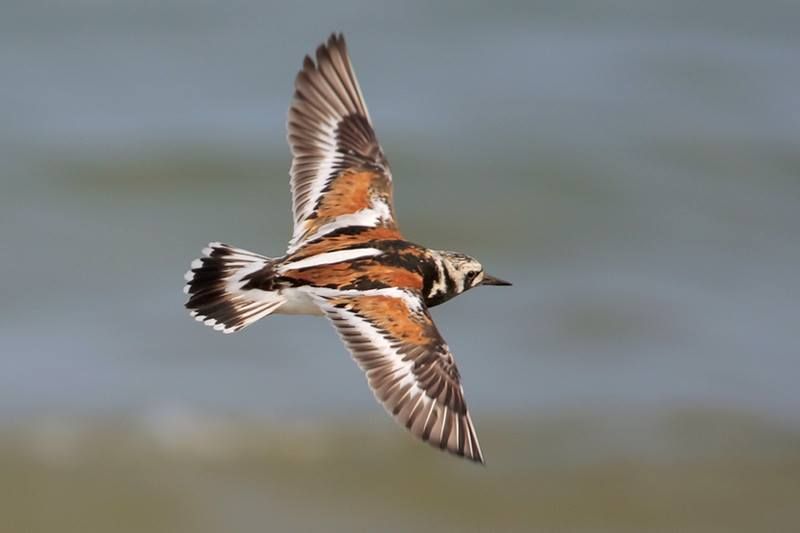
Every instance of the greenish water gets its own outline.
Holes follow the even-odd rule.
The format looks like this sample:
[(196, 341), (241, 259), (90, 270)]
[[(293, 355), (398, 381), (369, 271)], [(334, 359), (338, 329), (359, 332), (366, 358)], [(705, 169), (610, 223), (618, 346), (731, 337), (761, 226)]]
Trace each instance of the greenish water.
[[(311, 6), (234, 2), (10, 1), (0, 8), (0, 424), (0, 531), (474, 530), (479, 531), (792, 531), (798, 522), (800, 401), (798, 345), (800, 229), (799, 10), (797, 2), (649, 2), (367, 3), (348, 1)], [(333, 30), (345, 31), (373, 120), (393, 170), (400, 226), (409, 239), (437, 248), (462, 250), (479, 258), (491, 273), (514, 281), (513, 289), (477, 289), (434, 310), (434, 318), (456, 356), (489, 467), (480, 470), (415, 443), (387, 418), (329, 325), (312, 317), (272, 317), (238, 335), (222, 336), (194, 323), (183, 310), (182, 274), (207, 241), (221, 240), (271, 255), (282, 255), (290, 230), (285, 114), (299, 61)]]
[(1, 490), (4, 494), (4, 531), (170, 531), (410, 531), (665, 531), (708, 532), (791, 531), (800, 519), (796, 502), (800, 472), (800, 435), (750, 417), (721, 412), (684, 411), (648, 417), (565, 414), (555, 417), (497, 420), (481, 427), (489, 462), (486, 468), (447, 459), (396, 431), (372, 429), (357, 420), (340, 424), (282, 424), (202, 417), (183, 412), (137, 420), (78, 421), (50, 420), (15, 428), (0, 435)]

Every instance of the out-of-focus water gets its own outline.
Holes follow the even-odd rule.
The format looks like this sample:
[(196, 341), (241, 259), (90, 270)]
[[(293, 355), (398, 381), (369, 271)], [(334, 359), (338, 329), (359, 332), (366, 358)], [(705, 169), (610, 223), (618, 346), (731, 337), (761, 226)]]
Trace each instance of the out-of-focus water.
[(796, 4), (715, 2), (651, 5), (629, 2), (564, 6), (557, 2), (486, 7), (453, 3), (431, 8), (351, 3), (307, 9), (245, 2), (220, 4), (177, 2), (6, 2), (0, 24), (2, 179), (2, 279), (0, 401), (4, 415), (57, 410), (90, 411), (175, 404), (276, 415), (374, 408), (362, 378), (326, 324), (318, 319), (274, 317), (240, 335), (225, 338), (195, 324), (182, 311), (181, 274), (207, 240), (218, 239), (280, 256), (289, 230), (284, 121), (293, 77), (302, 57), (332, 30), (344, 30), (382, 142), (394, 167), (400, 221), (409, 238), (437, 247), (465, 250), (481, 258), (491, 271), (516, 282), (512, 290), (479, 289), (434, 312), (456, 354), (475, 412), (536, 412), (553, 407), (694, 405), (732, 407), (796, 419), (797, 407), (800, 229), (800, 108)]
[[(13, 531), (261, 531), (267, 522), (277, 529), (407, 530), (732, 531), (781, 530), (796, 522), (800, 351), (800, 155), (800, 6), (795, 2), (642, 2), (380, 3), (349, 0), (317, 5), (230, 2), (10, 1), (0, 7), (0, 456)], [(183, 311), (182, 274), (207, 241), (220, 240), (275, 256), (282, 254), (290, 231), (285, 115), (300, 60), (333, 30), (344, 30), (376, 128), (393, 167), (400, 224), (409, 239), (435, 247), (468, 251), (514, 288), (480, 288), (432, 311), (459, 363), (469, 401), (490, 467), (481, 473), (413, 442), (384, 415), (332, 329), (320, 318), (274, 316), (238, 335), (224, 336), (198, 325)]]

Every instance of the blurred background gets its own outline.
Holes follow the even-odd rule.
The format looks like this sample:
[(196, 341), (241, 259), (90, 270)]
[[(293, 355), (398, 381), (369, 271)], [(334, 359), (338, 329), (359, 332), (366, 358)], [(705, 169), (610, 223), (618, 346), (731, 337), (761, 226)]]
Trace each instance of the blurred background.
[[(0, 532), (352, 531), (793, 531), (800, 522), (800, 283), (800, 32), (800, 5), (793, 1), (561, 2), (359, 2), (277, 5), (254, 1), (5, 0), (0, 8), (0, 273)], [(398, 218), (408, 239), (434, 247), (467, 251), (514, 288), (476, 290), (434, 310), (434, 316), (457, 357), (488, 466), (482, 469), (418, 444), (387, 417), (331, 328), (319, 318), (274, 316), (238, 335), (224, 336), (198, 325), (183, 311), (182, 274), (208, 241), (219, 240), (275, 256), (282, 255), (290, 232), (285, 116), (300, 61), (333, 31), (344, 31), (371, 114), (395, 175)]]

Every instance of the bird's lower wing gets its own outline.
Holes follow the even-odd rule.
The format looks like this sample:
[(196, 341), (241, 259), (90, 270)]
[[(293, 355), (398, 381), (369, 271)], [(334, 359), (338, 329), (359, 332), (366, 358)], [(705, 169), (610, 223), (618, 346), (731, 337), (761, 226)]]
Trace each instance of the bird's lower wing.
[(406, 290), (389, 288), (364, 291), (317, 290), (313, 294), (314, 299), (336, 328), (340, 336), (367, 377), (374, 394), (392, 416), (419, 438), (439, 448), (480, 463), (484, 462), (479, 443), (464, 398), (458, 370), (450, 350), (438, 331), (424, 303), (416, 293)]

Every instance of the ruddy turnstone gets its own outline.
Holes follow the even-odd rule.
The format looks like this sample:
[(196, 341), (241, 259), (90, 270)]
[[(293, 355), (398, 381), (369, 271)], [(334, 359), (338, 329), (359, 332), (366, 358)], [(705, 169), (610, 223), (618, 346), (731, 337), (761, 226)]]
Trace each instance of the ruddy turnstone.
[(375, 395), (393, 417), (418, 437), (439, 448), (481, 463), (485, 462), (464, 398), (459, 372), (451, 351), (435, 325), (428, 309), (479, 285), (511, 285), (485, 273), (480, 262), (462, 253), (429, 249), (405, 240), (397, 227), (392, 198), (392, 174), (379, 144), (349, 58), (343, 36), (334, 34), (316, 50), (316, 62), (307, 56), (295, 82), (295, 93), (288, 115), (288, 140), (294, 157), (290, 171), (294, 228), (285, 256), (272, 258), (216, 242), (209, 244), (186, 275), (187, 307), (198, 321), (225, 333), (235, 332), (272, 313), (326, 315), (365, 374)]

